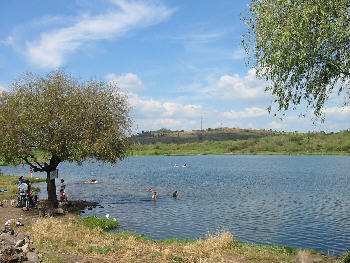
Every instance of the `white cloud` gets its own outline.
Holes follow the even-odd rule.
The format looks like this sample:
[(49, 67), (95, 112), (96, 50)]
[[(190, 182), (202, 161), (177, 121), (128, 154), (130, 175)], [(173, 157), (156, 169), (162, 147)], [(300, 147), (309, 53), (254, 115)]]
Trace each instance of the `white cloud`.
[(0, 93), (6, 90), (5, 87), (4, 88), (1, 84), (0, 86)]
[(144, 89), (144, 86), (141, 80), (137, 75), (132, 73), (128, 73), (123, 75), (118, 76), (113, 73), (110, 73), (105, 76), (106, 79), (110, 81), (116, 82), (119, 88), (120, 88), (127, 91), (132, 92), (140, 91)]
[(89, 15), (85, 15), (77, 18), (74, 24), (47, 32), (42, 33), (39, 41), (30, 42), (26, 42), (26, 53), (30, 61), (44, 68), (55, 68), (61, 66), (64, 60), (64, 56), (73, 52), (82, 45), (91, 41), (103, 39), (108, 39), (120, 36), (125, 33), (134, 29), (149, 26), (161, 22), (171, 15), (174, 11), (167, 8), (163, 5), (151, 2), (115, 0), (111, 2), (115, 5), (103, 14), (93, 16)]
[(243, 48), (237, 48), (237, 49), (233, 51), (232, 58), (232, 59), (236, 59), (237, 60), (242, 59), (246, 57), (246, 54)]
[(185, 105), (179, 103), (171, 102), (163, 102), (157, 101), (151, 98), (147, 100), (139, 98), (136, 94), (129, 94), (129, 101), (135, 112), (138, 117), (153, 118), (155, 117), (160, 118), (170, 118), (181, 119), (200, 118), (202, 111), (202, 106), (198, 105), (189, 104)]
[(6, 39), (2, 40), (0, 40), (0, 45), (3, 45), (8, 46), (12, 44), (13, 42), (13, 38), (10, 36), (9, 35)]
[(268, 114), (266, 109), (264, 109), (256, 107), (253, 107), (249, 108), (245, 108), (244, 111), (238, 111), (232, 110), (228, 112), (223, 112), (223, 116), (229, 119), (255, 118), (258, 117), (267, 116)]
[(269, 123), (268, 126), (270, 129), (278, 130), (286, 127), (288, 125), (278, 122), (273, 121)]
[(250, 69), (247, 75), (243, 77), (237, 74), (232, 75), (234, 76), (225, 75), (220, 78), (215, 84), (212, 91), (213, 95), (220, 98), (224, 100), (239, 101), (249, 101), (265, 99), (268, 98), (264, 92), (266, 85), (266, 81), (260, 80), (256, 77), (256, 72), (254, 69)]
[(182, 120), (178, 120), (170, 118), (162, 118), (158, 119), (141, 119), (137, 120), (137, 124), (136, 131), (139, 132), (142, 130), (157, 130), (161, 128), (165, 128), (173, 130), (191, 130), (196, 128), (199, 129), (198, 124), (199, 126), (198, 122), (191, 120), (185, 122)]
[(350, 106), (347, 106), (343, 107), (332, 107), (326, 108), (325, 107), (324, 112), (326, 116), (326, 118), (332, 117), (331, 118), (343, 119), (349, 117), (350, 117)]

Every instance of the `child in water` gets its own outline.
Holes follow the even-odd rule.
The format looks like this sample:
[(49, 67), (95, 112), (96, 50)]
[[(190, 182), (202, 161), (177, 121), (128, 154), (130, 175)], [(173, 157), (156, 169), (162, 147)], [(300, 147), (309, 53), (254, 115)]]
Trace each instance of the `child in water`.
[(60, 195), (59, 196), (61, 201), (67, 201), (67, 195), (63, 189), (60, 190)]
[(155, 191), (152, 196), (152, 200), (156, 200), (157, 196), (157, 193)]

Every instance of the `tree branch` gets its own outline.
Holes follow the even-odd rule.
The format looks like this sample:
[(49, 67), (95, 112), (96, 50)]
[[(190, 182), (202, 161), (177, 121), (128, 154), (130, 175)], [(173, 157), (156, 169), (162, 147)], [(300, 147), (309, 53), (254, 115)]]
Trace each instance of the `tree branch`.
[(37, 171), (43, 172), (44, 171), (42, 166), (36, 162), (40, 167), (39, 169), (38, 166), (35, 165), (30, 162), (29, 161), (27, 157), (21, 157), (30, 167), (34, 169), (35, 173)]

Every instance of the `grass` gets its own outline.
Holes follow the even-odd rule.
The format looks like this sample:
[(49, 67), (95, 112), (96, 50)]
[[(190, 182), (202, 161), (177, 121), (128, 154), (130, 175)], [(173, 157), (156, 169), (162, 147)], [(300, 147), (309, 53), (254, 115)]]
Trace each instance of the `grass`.
[(119, 224), (118, 222), (113, 220), (107, 219), (102, 218), (97, 216), (89, 216), (83, 219), (83, 225), (91, 229), (98, 228), (98, 227), (102, 229), (103, 230), (109, 230), (117, 228)]
[[(32, 158), (28, 158), (30, 162), (34, 161), (35, 160), (39, 162), (42, 162), (50, 159), (50, 154), (46, 152), (37, 150), (35, 151), (34, 152), (34, 159)], [(0, 166), (10, 165), (14, 164), (19, 165), (17, 164), (22, 164), (26, 163), (23, 161), (25, 160), (19, 159), (14, 163), (11, 163), (7, 162), (5, 156), (1, 156), (0, 154)]]
[(342, 262), (345, 263), (350, 263), (350, 251), (348, 251), (344, 253), (342, 257)]
[(139, 156), (166, 155), (180, 155), (203, 154), (257, 154), (280, 155), (350, 155), (350, 131), (342, 131), (342, 132), (327, 134), (321, 132), (317, 133), (287, 133), (268, 136), (257, 138), (253, 138), (237, 140), (210, 140), (187, 143), (167, 143), (159, 142), (152, 144), (134, 144), (129, 155)]
[[(3, 190), (7, 190), (7, 192), (0, 192), (0, 199), (4, 200), (5, 199), (7, 200), (12, 199), (16, 199), (18, 194), (18, 177), (12, 176), (6, 176), (0, 173), (0, 189)], [(46, 181), (46, 179), (42, 178), (37, 179), (33, 178), (25, 177), (25, 180), (29, 180), (32, 184)], [(38, 193), (41, 189), (37, 187), (32, 187), (33, 194), (34, 193)]]
[[(190, 240), (178, 240), (174, 239), (161, 241), (155, 241), (137, 234), (129, 233), (112, 233), (106, 232), (100, 227), (87, 227), (83, 219), (73, 216), (63, 220), (58, 218), (42, 218), (32, 225), (29, 232), (37, 252), (43, 254), (44, 258), (44, 262), (68, 262), (70, 257), (72, 262), (77, 258), (84, 258), (85, 262), (131, 262), (238, 262), (294, 262), (297, 254), (299, 250), (288, 247), (274, 246), (270, 247), (258, 245), (247, 244), (243, 244), (235, 240), (231, 234), (227, 232), (220, 232), (213, 235), (209, 235), (206, 239)], [(322, 259), (322, 262), (341, 262), (340, 259), (336, 259), (313, 251), (311, 254), (312, 258)]]

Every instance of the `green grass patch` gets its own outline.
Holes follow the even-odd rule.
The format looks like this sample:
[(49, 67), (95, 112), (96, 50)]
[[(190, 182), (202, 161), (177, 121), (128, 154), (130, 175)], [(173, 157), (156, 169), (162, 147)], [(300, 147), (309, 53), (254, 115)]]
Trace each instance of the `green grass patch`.
[[(206, 140), (195, 140), (195, 133), (191, 133), (185, 132), (188, 136), (192, 135), (192, 139), (185, 143), (186, 140), (178, 140), (178, 143), (174, 143), (174, 132), (165, 133), (161, 136), (152, 136), (148, 140), (146, 135), (139, 136), (135, 141), (139, 140), (143, 143), (135, 143), (130, 151), (130, 155), (139, 156), (166, 155), (183, 155), (206, 154), (251, 154), (296, 155), (350, 155), (350, 131), (343, 131), (336, 133), (325, 134), (324, 132), (312, 133), (280, 133), (256, 131), (250, 131), (252, 137), (241, 136), (231, 140), (227, 140), (225, 136), (215, 137), (215, 133), (209, 132)], [(181, 137), (181, 131), (179, 136)]]
[(88, 253), (94, 253), (103, 254), (103, 255), (107, 254), (111, 251), (112, 247), (96, 247), (90, 246), (88, 249)]
[(350, 263), (350, 250), (348, 251), (347, 251), (343, 254), (341, 258), (342, 262), (343, 263)]
[[(16, 176), (8, 176), (1, 174), (0, 175), (0, 190), (7, 190), (7, 192), (0, 192), (0, 199), (16, 199), (18, 194), (18, 177)], [(37, 179), (25, 177), (25, 180), (28, 180), (33, 184), (46, 181), (46, 179), (42, 178)], [(34, 188), (32, 185), (32, 189), (33, 193), (38, 193), (40, 190), (40, 188), (34, 186)]]
[(102, 218), (97, 216), (89, 216), (83, 219), (83, 225), (91, 229), (99, 227), (104, 230), (109, 230), (117, 228), (119, 224), (118, 222), (113, 220), (107, 219)]

